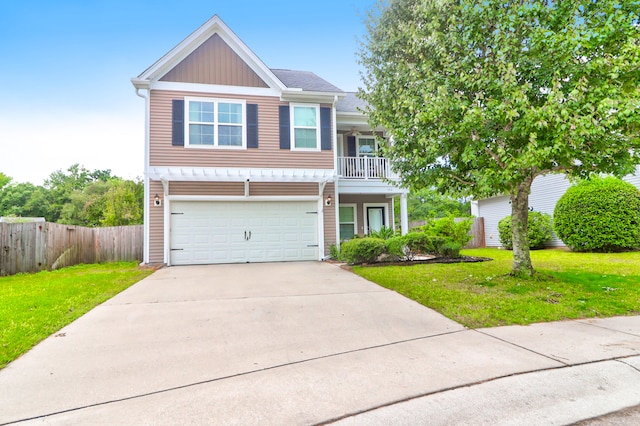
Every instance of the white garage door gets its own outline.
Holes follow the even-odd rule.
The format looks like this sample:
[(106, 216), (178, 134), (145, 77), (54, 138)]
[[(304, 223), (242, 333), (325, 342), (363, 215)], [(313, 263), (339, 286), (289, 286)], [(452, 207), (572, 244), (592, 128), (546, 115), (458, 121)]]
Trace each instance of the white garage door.
[(171, 203), (170, 253), (172, 265), (224, 263), (318, 260), (318, 222), (317, 201), (295, 202), (210, 202), (176, 201)]

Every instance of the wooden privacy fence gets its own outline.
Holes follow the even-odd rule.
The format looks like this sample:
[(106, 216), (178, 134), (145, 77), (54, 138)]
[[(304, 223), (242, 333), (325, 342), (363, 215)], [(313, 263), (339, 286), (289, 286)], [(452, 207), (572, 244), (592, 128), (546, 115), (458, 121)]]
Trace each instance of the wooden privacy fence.
[[(472, 226), (469, 234), (472, 238), (469, 242), (464, 248), (482, 248), (486, 247), (484, 228), (484, 217), (474, 217)], [(409, 223), (409, 229), (416, 227), (425, 225), (426, 221), (415, 221)], [(467, 219), (465, 218), (457, 218), (454, 220), (459, 221)]]
[(22, 272), (37, 272), (43, 270), (51, 270), (82, 263), (95, 263), (115, 261), (141, 261), (143, 256), (143, 225), (97, 228), (93, 228), (42, 222), (30, 223), (0, 223), (0, 276), (11, 275)]

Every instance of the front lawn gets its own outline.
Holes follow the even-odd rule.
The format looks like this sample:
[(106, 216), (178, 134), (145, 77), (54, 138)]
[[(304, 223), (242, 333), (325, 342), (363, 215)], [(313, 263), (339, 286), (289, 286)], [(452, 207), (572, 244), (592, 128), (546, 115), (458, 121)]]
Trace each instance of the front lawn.
[(20, 274), (12, 276), (0, 277), (0, 369), (42, 340), (98, 305), (152, 273), (152, 271), (139, 269), (135, 262), (111, 263), (74, 266), (50, 272), (46, 271), (33, 274)]
[(531, 280), (518, 279), (508, 276), (512, 261), (512, 252), (498, 249), (463, 250), (463, 255), (493, 258), (492, 261), (476, 263), (432, 264), (408, 266), (354, 267), (355, 273), (382, 286), (396, 291), (468, 327), (475, 328), (591, 317), (602, 317), (640, 314), (640, 252), (610, 254), (576, 253), (560, 250), (531, 251), (532, 261), (538, 274)]

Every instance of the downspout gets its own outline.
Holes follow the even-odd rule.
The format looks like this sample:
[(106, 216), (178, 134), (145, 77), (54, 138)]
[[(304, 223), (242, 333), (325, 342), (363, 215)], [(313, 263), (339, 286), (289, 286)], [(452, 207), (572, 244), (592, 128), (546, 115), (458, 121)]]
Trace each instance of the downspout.
[(338, 156), (337, 141), (337, 118), (336, 105), (338, 101), (338, 96), (335, 94), (332, 106), (332, 120), (334, 125), (334, 129), (332, 133), (334, 153), (334, 193), (335, 231), (336, 238), (335, 243), (336, 247), (340, 248), (340, 230), (339, 207), (340, 202), (339, 199), (339, 188), (338, 165), (338, 161), (337, 154)]
[(142, 94), (139, 87), (135, 87), (137, 96), (143, 98), (145, 101), (145, 113), (144, 136), (144, 181), (143, 224), (143, 260), (142, 264), (149, 264), (149, 240), (150, 230), (149, 226), (150, 220), (150, 209), (149, 202), (150, 198), (149, 189), (149, 184), (150, 184), (148, 175), (150, 158), (149, 145), (150, 105), (150, 89), (142, 89), (146, 90), (146, 94)]

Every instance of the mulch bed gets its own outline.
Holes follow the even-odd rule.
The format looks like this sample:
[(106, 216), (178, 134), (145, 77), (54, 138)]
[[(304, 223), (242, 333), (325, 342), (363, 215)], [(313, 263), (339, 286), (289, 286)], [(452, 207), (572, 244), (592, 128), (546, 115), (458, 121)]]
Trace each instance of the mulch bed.
[[(436, 257), (428, 259), (412, 260), (393, 262), (364, 263), (358, 266), (367, 267), (394, 266), (410, 266), (422, 264), (427, 264), (442, 263), (446, 264), (457, 263), (474, 263), (479, 262), (492, 261), (493, 258), (466, 256), (462, 256), (457, 258), (443, 257)], [(351, 269), (353, 265), (343, 264), (342, 267), (346, 269)]]

